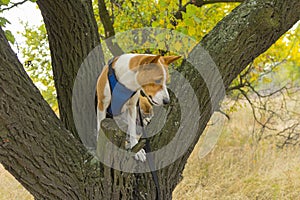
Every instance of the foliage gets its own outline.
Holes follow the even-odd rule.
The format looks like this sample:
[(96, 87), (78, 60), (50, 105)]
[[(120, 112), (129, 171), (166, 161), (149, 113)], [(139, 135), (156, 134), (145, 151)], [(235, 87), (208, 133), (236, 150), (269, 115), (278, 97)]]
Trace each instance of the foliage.
[[(10, 30), (5, 30), (5, 35), (8, 41), (12, 43), (13, 45), (15, 42), (15, 38)], [(6, 18), (2, 17), (0, 17), (0, 26), (5, 28), (6, 26), (6, 24), (10, 24), (10, 23)], [(0, 0), (0, 8), (2, 7), (3, 5), (6, 6), (9, 4), (10, 0)], [(2, 10), (0, 9), (0, 15), (2, 12)]]
[(300, 55), (300, 23), (293, 28), (293, 29), (288, 32), (283, 36), (266, 52), (260, 56), (256, 60), (255, 58), (254, 66), (257, 72), (264, 71), (262, 72), (272, 71), (272, 74), (278, 74), (277, 79), (272, 79), (271, 75), (266, 74), (258, 80), (264, 84), (270, 85), (272, 83), (276, 85), (281, 85), (283, 81), (287, 85), (287, 81), (284, 80), (288, 78), (290, 83), (295, 83), (299, 77)]
[[(234, 8), (239, 4), (219, 4), (202, 6), (201, 8), (191, 5), (187, 5), (187, 11), (182, 13), (184, 19), (180, 20), (176, 19), (174, 15), (180, 9), (177, 1), (166, 0), (136, 1), (126, 0), (124, 1), (108, 1), (106, 2), (116, 33), (132, 30), (145, 27), (164, 28), (177, 31), (188, 36), (197, 41), (200, 41), (202, 37), (210, 31), (216, 24), (219, 21)], [(119, 38), (117, 34), (116, 39), (125, 50), (132, 49), (126, 47), (145, 46), (150, 47), (149, 51), (145, 51), (148, 53), (162, 53), (153, 50), (156, 49), (169, 49), (167, 44), (168, 36), (160, 35), (152, 36), (146, 40), (142, 40), (132, 39), (140, 36), (131, 35), (133, 37), (123, 38), (125, 37)], [(100, 21), (97, 8), (97, 2), (94, 2), (94, 6), (99, 27), (99, 31), (102, 36), (104, 40), (104, 29)], [(189, 42), (180, 40), (173, 43), (176, 51), (178, 52)], [(151, 40), (157, 40), (158, 45), (149, 44)], [(190, 50), (194, 47), (190, 45)]]
[(187, 11), (182, 13), (183, 20), (176, 20), (178, 21), (178, 25), (176, 26), (176, 30), (181, 32), (194, 38), (199, 41), (225, 16), (231, 12), (231, 10), (235, 8), (238, 4), (234, 3), (232, 4), (221, 4), (207, 5), (200, 8), (197, 7), (193, 5), (188, 5), (187, 7)]
[(10, 2), (10, 0), (0, 0), (0, 6), (4, 6), (2, 5), (7, 6)]
[(13, 44), (15, 43), (15, 38), (11, 31), (9, 30), (5, 30), (5, 35), (8, 41)]
[(300, 70), (300, 23), (298, 23), (289, 31), (285, 34), (279, 39), (264, 53), (257, 57), (251, 65), (246, 69), (241, 74), (232, 84), (232, 88), (238, 89), (242, 89), (247, 92), (250, 90), (249, 86), (256, 90), (268, 90), (271, 92), (280, 88), (286, 85), (290, 85), (299, 86)]
[(57, 114), (58, 112), (58, 107), (56, 97), (56, 91), (54, 85), (52, 70), (51, 65), (51, 60), (48, 41), (45, 26), (44, 24), (40, 26), (36, 27), (35, 26), (31, 27), (26, 23), (24, 25), (26, 31), (21, 34), (26, 38), (25, 45), (20, 47), (22, 53), (26, 61), (25, 64), (25, 68), (28, 73), (33, 81), (37, 86), (40, 90), (42, 94), (45, 99), (50, 105)]
[[(39, 89), (45, 99), (50, 105), (55, 112), (58, 113), (58, 107), (56, 97), (56, 93), (52, 74), (50, 53), (45, 26), (44, 24), (40, 26), (36, 26), (30, 27), (27, 23), (23, 23), (26, 32), (19, 33), (25, 38), (25, 45), (19, 45), (18, 48), (21, 49), (22, 54), (26, 61), (24, 64), (26, 70), (33, 81)], [(28, 1), (15, 2), (11, 2), (10, 0), (0, 0), (0, 15), (3, 10), (8, 10), (16, 6), (23, 4)], [(15, 38), (10, 30), (5, 30), (6, 37), (10, 43), (15, 44)], [(0, 26), (5, 28), (7, 24), (11, 24), (5, 17), (0, 17)], [(29, 0), (32, 2), (36, 2), (36, 0)]]

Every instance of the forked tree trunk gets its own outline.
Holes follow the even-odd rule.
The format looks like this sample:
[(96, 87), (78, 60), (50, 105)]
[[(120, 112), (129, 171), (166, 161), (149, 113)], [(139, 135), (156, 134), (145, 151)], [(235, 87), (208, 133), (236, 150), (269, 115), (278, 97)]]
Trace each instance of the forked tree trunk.
[[(77, 137), (73, 120), (71, 106), (71, 94), (74, 78), (81, 63), (90, 50), (98, 44), (97, 29), (89, 5), (88, 1), (65, 1), (39, 0), (38, 2), (44, 17), (49, 37), (54, 74), (59, 97), (59, 105), (62, 121), (57, 118), (25, 72), (23, 67), (7, 42), (2, 29), (0, 31), (0, 161), (22, 184), (37, 199), (155, 199), (155, 187), (152, 180), (151, 174), (128, 174), (111, 169), (96, 161), (87, 152)], [(221, 74), (226, 88), (237, 75), (256, 57), (267, 49), (283, 34), (299, 20), (300, 12), (300, 0), (248, 0), (242, 4), (220, 22), (200, 43), (210, 54), (217, 65)], [(211, 107), (210, 98), (204, 82), (201, 77), (194, 78), (197, 74), (188, 63), (184, 63), (180, 68), (194, 88), (200, 103), (201, 118), (199, 122), (199, 130), (188, 151), (172, 164), (158, 171), (162, 199), (171, 199), (173, 190), (181, 178), (181, 174), (188, 158), (211, 116)], [(175, 101), (163, 132), (152, 139), (152, 145), (154, 149), (162, 145), (174, 135), (172, 131), (177, 128), (172, 125), (179, 118)], [(194, 50), (190, 57), (195, 63), (200, 63)]]

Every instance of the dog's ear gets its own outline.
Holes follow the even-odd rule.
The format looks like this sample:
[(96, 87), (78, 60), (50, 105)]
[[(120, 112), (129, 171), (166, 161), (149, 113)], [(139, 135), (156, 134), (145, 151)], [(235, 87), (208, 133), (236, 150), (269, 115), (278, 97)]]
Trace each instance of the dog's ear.
[(139, 65), (143, 65), (153, 63), (157, 63), (160, 57), (160, 55), (146, 55), (142, 57), (139, 63)]
[(136, 71), (142, 67), (143, 67), (148, 64), (158, 62), (158, 61), (161, 56), (159, 55), (141, 55), (143, 54), (135, 56), (132, 58), (131, 59), (129, 64), (129, 68), (134, 71)]
[(180, 58), (182, 57), (180, 56), (165, 56), (163, 57), (162, 57), (166, 64), (168, 65), (173, 62), (179, 59)]

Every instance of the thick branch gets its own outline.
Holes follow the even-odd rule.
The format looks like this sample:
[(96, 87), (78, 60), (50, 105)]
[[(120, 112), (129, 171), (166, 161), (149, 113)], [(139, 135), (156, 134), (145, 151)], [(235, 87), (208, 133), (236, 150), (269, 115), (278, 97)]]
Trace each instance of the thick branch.
[[(104, 119), (101, 124), (101, 128), (103, 129), (105, 135), (113, 144), (122, 149), (125, 149), (125, 143), (127, 140), (127, 134), (121, 130), (119, 128), (115, 121), (111, 119)], [(145, 139), (141, 139), (132, 149), (128, 150), (129, 151), (136, 153), (140, 150), (145, 146)]]

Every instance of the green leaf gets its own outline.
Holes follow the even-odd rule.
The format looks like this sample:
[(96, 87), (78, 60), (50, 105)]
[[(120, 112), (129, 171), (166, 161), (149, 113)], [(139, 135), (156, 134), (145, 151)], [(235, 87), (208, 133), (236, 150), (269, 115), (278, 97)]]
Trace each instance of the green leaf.
[(198, 8), (196, 6), (190, 4), (186, 7), (186, 11), (190, 17), (191, 16), (192, 16), (197, 14)]
[(0, 17), (0, 25), (1, 27), (5, 27), (5, 26), (8, 22), (10, 25), (10, 23), (6, 18)]
[(197, 17), (198, 16), (193, 16), (193, 20), (194, 19), (196, 23), (200, 24), (202, 22), (201, 18)]
[(7, 40), (13, 44), (15, 43), (15, 38), (11, 32), (10, 30), (6, 30), (5, 33), (5, 37), (6, 35)]
[(263, 77), (262, 81), (264, 82), (262, 83), (267, 83), (265, 84), (270, 83), (272, 82), (272, 79), (268, 77)]
[(0, 0), (0, 5), (8, 5), (10, 2), (10, 0)]
[(166, 0), (162, 0), (158, 2), (160, 3), (159, 4), (163, 7), (167, 7), (168, 6), (168, 2), (164, 1)]
[(194, 22), (191, 18), (187, 18), (186, 20), (185, 18), (185, 22), (186, 26), (193, 27), (194, 27)]

